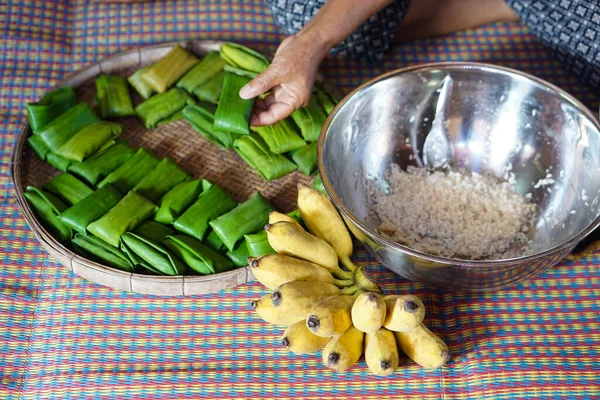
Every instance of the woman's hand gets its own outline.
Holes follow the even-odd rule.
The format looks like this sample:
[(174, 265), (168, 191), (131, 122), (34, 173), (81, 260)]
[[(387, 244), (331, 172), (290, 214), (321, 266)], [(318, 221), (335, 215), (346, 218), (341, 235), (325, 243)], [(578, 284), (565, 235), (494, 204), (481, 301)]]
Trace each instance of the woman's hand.
[(306, 105), (310, 99), (317, 72), (320, 64), (329, 51), (329, 45), (319, 45), (317, 40), (309, 35), (300, 33), (293, 36), (287, 37), (280, 45), (269, 68), (255, 78), (240, 90), (240, 97), (247, 99), (253, 98), (270, 91), (271, 93), (263, 99), (257, 99), (251, 122), (252, 126), (271, 125), (288, 117), (293, 111)]

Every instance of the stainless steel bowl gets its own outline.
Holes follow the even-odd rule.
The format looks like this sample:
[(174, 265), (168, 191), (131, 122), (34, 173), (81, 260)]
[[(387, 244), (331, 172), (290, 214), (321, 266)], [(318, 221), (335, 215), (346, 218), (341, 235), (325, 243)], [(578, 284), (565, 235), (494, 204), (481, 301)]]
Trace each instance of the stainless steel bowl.
[[(476, 63), (437, 63), (406, 68), (382, 75), (361, 86), (345, 97), (332, 113), (323, 128), (319, 143), (318, 162), (324, 185), (336, 206), (364, 235), (363, 240), (374, 256), (391, 270), (409, 279), (442, 289), (474, 291), (499, 289), (532, 277), (557, 263), (572, 250), (574, 246), (600, 224), (600, 124), (586, 107), (564, 91), (535, 77), (511, 69)], [(521, 194), (531, 193), (538, 208), (536, 225), (531, 234), (533, 253), (525, 257), (484, 261), (469, 261), (428, 255), (397, 243), (379, 234), (376, 229), (378, 222), (370, 216), (365, 183), (367, 177), (385, 186), (384, 175), (391, 163), (397, 163), (404, 169), (410, 165), (421, 166), (423, 143), (433, 121), (441, 81), (449, 73), (455, 82), (448, 114), (448, 132), (454, 155), (450, 166), (503, 177), (510, 162), (516, 181), (516, 190)], [(552, 174), (553, 184), (540, 187), (534, 185), (548, 174)], [(432, 202), (444, 199), (427, 199)]]

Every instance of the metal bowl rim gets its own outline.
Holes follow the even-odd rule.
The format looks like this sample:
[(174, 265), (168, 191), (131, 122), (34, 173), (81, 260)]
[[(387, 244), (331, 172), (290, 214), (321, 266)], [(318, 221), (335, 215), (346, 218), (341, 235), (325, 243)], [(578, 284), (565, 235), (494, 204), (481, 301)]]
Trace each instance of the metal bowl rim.
[(386, 238), (359, 221), (344, 205), (339, 197), (333, 189), (323, 168), (323, 147), (331, 123), (340, 109), (357, 94), (365, 90), (376, 83), (401, 74), (418, 71), (428, 71), (434, 69), (465, 69), (514, 75), (531, 81), (558, 94), (574, 106), (590, 121), (600, 133), (600, 123), (589, 109), (581, 102), (561, 88), (538, 77), (515, 69), (486, 63), (474, 62), (435, 62), (433, 63), (422, 63), (394, 70), (375, 77), (361, 85), (346, 95), (336, 106), (329, 115), (322, 128), (318, 143), (317, 155), (318, 169), (325, 189), (335, 205), (341, 213), (364, 232), (373, 237), (383, 244), (401, 252), (433, 262), (449, 265), (456, 265), (476, 267), (502, 266), (533, 261), (555, 254), (569, 247), (573, 247), (600, 225), (600, 215), (570, 239), (562, 243), (544, 251), (520, 257), (490, 260), (469, 260), (437, 256), (421, 252)]

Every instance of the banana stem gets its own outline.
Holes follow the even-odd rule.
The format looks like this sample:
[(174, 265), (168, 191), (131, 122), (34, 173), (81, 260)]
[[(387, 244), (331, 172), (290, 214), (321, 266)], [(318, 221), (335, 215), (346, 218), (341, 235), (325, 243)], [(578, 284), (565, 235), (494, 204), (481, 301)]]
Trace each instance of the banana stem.
[(345, 288), (353, 285), (354, 283), (353, 279), (348, 279), (342, 280), (334, 279), (333, 284), (341, 288)]
[(332, 273), (333, 274), (335, 278), (339, 278), (345, 280), (349, 280), (347, 279), (353, 280), (354, 278), (354, 274), (351, 272), (344, 271), (341, 269), (339, 267), (337, 271)]
[(352, 285), (341, 290), (340, 293), (344, 295), (352, 295), (359, 289), (356, 285)]
[(358, 267), (354, 264), (352, 262), (348, 256), (345, 256), (340, 258), (341, 263), (348, 269), (348, 271), (352, 272), (358, 269)]

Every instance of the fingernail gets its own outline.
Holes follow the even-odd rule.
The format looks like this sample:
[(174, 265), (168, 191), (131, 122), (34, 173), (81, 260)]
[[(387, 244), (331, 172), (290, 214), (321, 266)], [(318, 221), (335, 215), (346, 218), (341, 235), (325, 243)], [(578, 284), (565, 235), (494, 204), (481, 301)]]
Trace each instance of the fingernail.
[(255, 97), (253, 94), (254, 91), (253, 90), (249, 85), (246, 85), (240, 89), (239, 96), (243, 99), (249, 99)]

